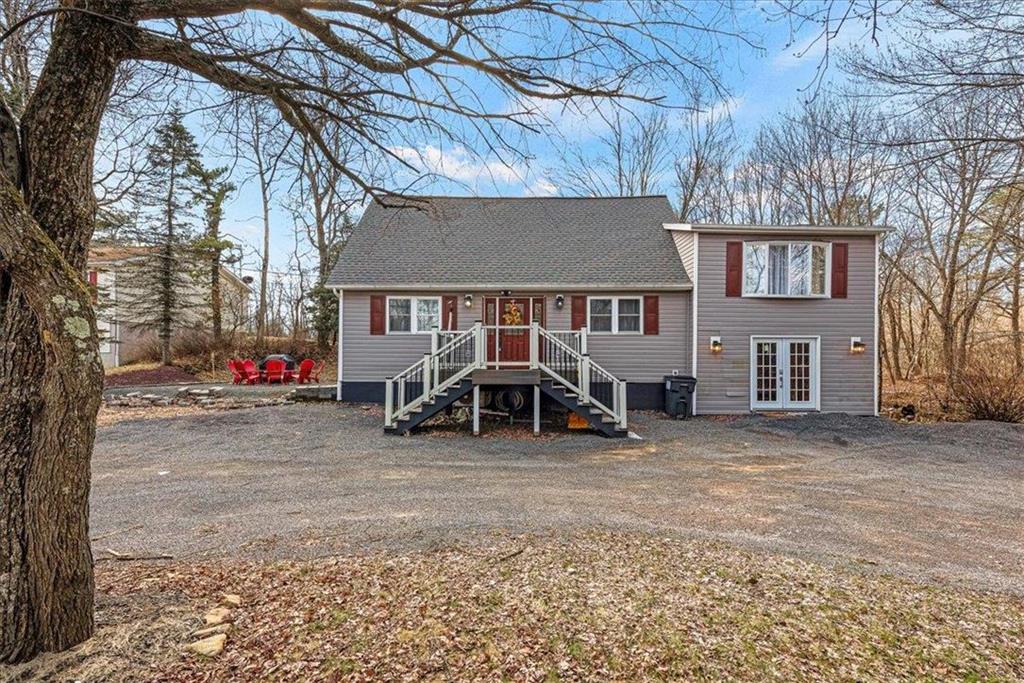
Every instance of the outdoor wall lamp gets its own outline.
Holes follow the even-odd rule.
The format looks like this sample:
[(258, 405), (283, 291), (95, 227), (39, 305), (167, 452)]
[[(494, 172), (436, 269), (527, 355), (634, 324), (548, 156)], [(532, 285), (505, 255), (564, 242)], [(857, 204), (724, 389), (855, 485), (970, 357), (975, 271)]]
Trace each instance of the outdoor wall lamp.
[(555, 304), (556, 308), (560, 310), (563, 309), (565, 302), (565, 298), (563, 294), (558, 294), (555, 298)]
[(713, 353), (720, 353), (723, 349), (723, 345), (720, 336), (714, 336), (710, 338), (710, 351)]
[(472, 308), (473, 302), (473, 294), (465, 294), (464, 299), (464, 305), (466, 309)]
[(861, 337), (851, 337), (850, 344), (850, 353), (855, 354), (860, 354), (865, 352), (866, 346)]
[(501, 290), (500, 295), (504, 297), (512, 296), (510, 295), (512, 294), (511, 290)]

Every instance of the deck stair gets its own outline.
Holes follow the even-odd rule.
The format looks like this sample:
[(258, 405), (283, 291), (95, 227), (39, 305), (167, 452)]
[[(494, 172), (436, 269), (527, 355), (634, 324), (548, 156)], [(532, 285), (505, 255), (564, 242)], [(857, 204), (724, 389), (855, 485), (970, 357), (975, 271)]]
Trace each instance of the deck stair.
[(548, 331), (537, 323), (522, 326), (521, 331), (529, 334), (529, 358), (509, 368), (488, 360), (488, 340), (495, 340), (497, 330), (477, 322), (471, 329), (459, 333), (433, 331), (429, 353), (398, 375), (385, 380), (385, 432), (395, 434), (407, 433), (468, 394), (477, 386), (489, 384), (539, 384), (540, 391), (586, 420), (593, 429), (606, 437), (627, 436), (626, 382), (617, 378), (592, 361), (586, 349), (586, 331), (558, 332)]

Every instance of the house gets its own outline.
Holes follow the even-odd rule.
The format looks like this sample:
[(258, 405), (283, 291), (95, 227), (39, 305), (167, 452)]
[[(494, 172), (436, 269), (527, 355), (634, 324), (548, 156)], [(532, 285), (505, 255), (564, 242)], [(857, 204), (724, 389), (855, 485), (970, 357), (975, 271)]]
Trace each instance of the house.
[[(87, 259), (87, 280), (97, 291), (97, 327), (101, 335), (100, 352), (105, 367), (114, 367), (140, 359), (154, 340), (156, 334), (133, 321), (132, 306), (133, 290), (129, 273), (133, 260), (147, 253), (152, 247), (96, 243), (90, 246)], [(248, 324), (251, 293), (250, 285), (225, 267), (221, 267), (222, 310), (223, 326), (225, 330), (239, 329)], [(208, 330), (208, 316), (209, 286), (196, 282), (183, 296), (194, 305), (184, 312), (177, 324), (178, 329)]]
[(482, 399), (514, 404), (532, 391), (536, 430), (543, 401), (560, 403), (609, 436), (626, 434), (627, 410), (662, 408), (666, 375), (692, 375), (698, 379), (694, 407), (697, 414), (731, 414), (762, 410), (833, 411), (873, 415), (877, 405), (877, 238), (885, 228), (679, 224), (666, 196), (595, 198), (516, 198), (420, 197), (397, 206), (370, 205), (351, 236), (328, 282), (339, 298), (338, 400), (385, 403), (385, 428), (404, 433), (472, 392), (475, 408)]

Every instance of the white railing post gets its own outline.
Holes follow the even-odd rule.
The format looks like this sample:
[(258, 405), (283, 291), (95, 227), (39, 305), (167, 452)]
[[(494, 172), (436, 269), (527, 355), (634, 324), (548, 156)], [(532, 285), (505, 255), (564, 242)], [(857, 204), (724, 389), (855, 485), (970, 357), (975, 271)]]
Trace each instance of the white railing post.
[(530, 327), (530, 345), (529, 349), (530, 369), (536, 369), (539, 365), (539, 348), (540, 344), (539, 333), (540, 327), (538, 321), (532, 321)]
[(439, 347), (439, 342), (440, 332), (438, 326), (431, 327), (431, 344), (430, 351), (431, 355), (436, 354)]
[(486, 335), (483, 329), (482, 321), (478, 320), (474, 322), (475, 363), (478, 368), (486, 367)]
[(581, 357), (580, 377), (581, 403), (590, 403), (590, 386), (591, 360), (589, 354), (584, 353)]
[(622, 430), (627, 428), (627, 384), (624, 380), (617, 383), (617, 389), (619, 393), (619, 397), (616, 416), (619, 420), (619, 426)]
[(393, 426), (393, 414), (394, 392), (393, 381), (391, 377), (386, 377), (385, 382), (385, 427), (389, 427)]
[(579, 332), (579, 336), (580, 344), (579, 352), (582, 354), (588, 354), (588, 346), (587, 342), (588, 328), (586, 327), (582, 327)]
[(429, 353), (424, 354), (423, 369), (423, 383), (422, 398), (424, 402), (429, 399), (431, 388), (431, 375), (432, 363), (431, 361), (432, 355)]

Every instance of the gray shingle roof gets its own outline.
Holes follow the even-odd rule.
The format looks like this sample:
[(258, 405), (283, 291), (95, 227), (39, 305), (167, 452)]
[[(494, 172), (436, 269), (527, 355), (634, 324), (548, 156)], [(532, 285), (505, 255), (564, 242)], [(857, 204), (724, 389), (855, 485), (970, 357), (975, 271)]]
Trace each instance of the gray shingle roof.
[(662, 225), (676, 220), (666, 196), (600, 198), (516, 198), (424, 197), (416, 200), (422, 208), (394, 208), (372, 203), (355, 229), (329, 279), (329, 286), (348, 288), (441, 288), (451, 286), (508, 289), (519, 287), (687, 288), (691, 285), (669, 232)]

